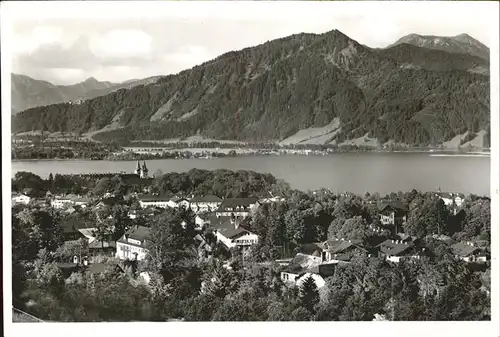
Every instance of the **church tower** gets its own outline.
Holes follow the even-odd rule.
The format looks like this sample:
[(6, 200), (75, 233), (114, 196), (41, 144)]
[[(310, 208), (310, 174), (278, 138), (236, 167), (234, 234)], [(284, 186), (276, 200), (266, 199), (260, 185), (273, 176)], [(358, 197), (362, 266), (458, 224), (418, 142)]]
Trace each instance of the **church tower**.
[(148, 178), (148, 169), (147, 169), (145, 161), (143, 161), (143, 164), (142, 169), (140, 175), (140, 177), (144, 179)]
[(141, 167), (138, 159), (137, 164), (137, 166), (135, 172), (136, 174), (140, 176), (141, 174)]

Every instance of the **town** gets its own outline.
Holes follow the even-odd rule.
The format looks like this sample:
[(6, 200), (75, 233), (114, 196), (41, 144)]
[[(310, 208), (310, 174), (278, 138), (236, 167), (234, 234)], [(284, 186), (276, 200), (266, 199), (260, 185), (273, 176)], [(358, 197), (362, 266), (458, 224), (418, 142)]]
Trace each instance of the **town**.
[(305, 155), (320, 155), (324, 156), (344, 152), (426, 152), (461, 153), (489, 155), (489, 148), (476, 149), (472, 147), (460, 148), (447, 148), (442, 145), (433, 145), (422, 147), (418, 147), (401, 144), (381, 144), (377, 145), (351, 144), (338, 145), (332, 144), (314, 144), (310, 143), (288, 144), (273, 142), (259, 143), (245, 142), (201, 141), (192, 142), (180, 141), (166, 143), (147, 141), (126, 142), (119, 144), (115, 142), (100, 142), (92, 139), (69, 135), (18, 135), (12, 134), (12, 160), (52, 159), (80, 159), (121, 161), (143, 159), (202, 159), (253, 155), (254, 156)]
[[(443, 192), (438, 188), (433, 192), (399, 192), (384, 196), (367, 193), (362, 197), (351, 193), (334, 193), (326, 189), (304, 192), (291, 189), (288, 184), (270, 175), (246, 171), (207, 171), (194, 169), (186, 173), (172, 173), (151, 177), (145, 160), (140, 160), (132, 172), (49, 176), (46, 180), (28, 172), (18, 172), (12, 180), (13, 295), (15, 309), (45, 321), (163, 321), (179, 319), (188, 321), (225, 320), (489, 320), (490, 282), (490, 201), (489, 197)], [(453, 305), (454, 311), (439, 310), (444, 305)]]

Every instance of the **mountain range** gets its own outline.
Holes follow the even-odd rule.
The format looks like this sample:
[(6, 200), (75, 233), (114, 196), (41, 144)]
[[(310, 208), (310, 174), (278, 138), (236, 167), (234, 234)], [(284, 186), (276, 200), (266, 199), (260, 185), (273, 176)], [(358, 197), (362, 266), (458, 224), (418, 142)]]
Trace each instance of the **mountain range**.
[(154, 77), (141, 80), (135, 79), (121, 83), (101, 82), (92, 77), (80, 83), (72, 85), (55, 85), (46, 81), (38, 80), (25, 75), (17, 74), (11, 74), (11, 110), (12, 114), (31, 108), (35, 107), (80, 100), (81, 99), (88, 99), (107, 94), (115, 90), (123, 88), (130, 88), (136, 85), (152, 82), (159, 77)]
[(126, 142), (136, 140), (153, 140), (176, 139), (195, 136), (221, 140), (237, 140), (251, 142), (271, 141), (292, 144), (343, 144), (354, 141), (359, 144), (384, 144), (388, 142), (422, 146), (432, 144), (439, 144), (455, 139), (462, 143), (477, 138), (487, 141), (489, 134), (489, 49), (466, 34), (453, 37), (425, 37), (412, 34), (383, 49), (368, 48), (337, 30), (322, 34), (297, 34), (238, 51), (231, 51), (207, 62), (176, 74), (157, 78), (153, 83), (135, 85), (127, 89), (105, 88), (112, 92), (74, 104), (63, 103), (37, 107), (22, 111), (12, 118), (13, 133), (33, 131), (93, 133), (96, 140)]

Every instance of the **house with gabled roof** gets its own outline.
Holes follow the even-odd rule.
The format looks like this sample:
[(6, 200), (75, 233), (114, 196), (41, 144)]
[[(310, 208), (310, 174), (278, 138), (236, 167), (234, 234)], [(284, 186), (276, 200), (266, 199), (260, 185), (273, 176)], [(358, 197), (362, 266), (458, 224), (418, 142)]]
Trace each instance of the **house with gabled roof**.
[(220, 217), (216, 218), (217, 220), (210, 223), (210, 228), (217, 238), (217, 240), (221, 242), (229, 248), (237, 247), (241, 248), (245, 248), (258, 243), (259, 238), (258, 235), (243, 227), (240, 223), (241, 220), (237, 218), (229, 216), (230, 217)]
[(381, 223), (384, 225), (397, 225), (399, 226), (405, 223), (408, 210), (407, 206), (402, 203), (401, 201), (397, 200), (381, 200), (377, 206)]
[(217, 210), (224, 200), (214, 195), (207, 195), (205, 196), (201, 196), (195, 197), (190, 200), (190, 207), (193, 212), (198, 213), (212, 212)]
[(322, 261), (330, 261), (334, 260), (345, 261), (350, 261), (353, 256), (360, 254), (367, 255), (367, 251), (362, 245), (362, 240), (345, 240), (342, 238), (339, 240), (328, 240), (324, 242), (322, 246), (323, 250), (322, 255)]
[(297, 253), (314, 256), (317, 257), (321, 257), (323, 253), (323, 246), (324, 242), (317, 242), (313, 243), (309, 243), (303, 244), (297, 249), (296, 248)]
[(443, 192), (439, 189), (437, 193), (435, 195), (441, 199), (447, 207), (448, 206), (454, 206), (461, 207), (465, 198), (465, 197), (462, 193)]
[(216, 215), (222, 217), (226, 216), (243, 217), (247, 217), (259, 207), (259, 203), (257, 198), (253, 197), (249, 198), (232, 198), (224, 199), (216, 211)]
[(25, 204), (25, 205), (29, 204), (29, 203), (31, 199), (30, 197), (24, 194), (14, 193), (12, 195), (12, 204)]
[(472, 242), (468, 241), (464, 242), (460, 242), (455, 244), (451, 246), (452, 249), (455, 254), (456, 258), (460, 259), (466, 262), (477, 262), (482, 263), (487, 261), (486, 254), (482, 253), (481, 249)]
[(143, 226), (134, 226), (125, 233), (120, 239), (116, 241), (116, 257), (123, 259), (139, 260), (144, 260), (148, 252), (148, 243), (150, 232), (150, 228)]
[(378, 250), (378, 256), (384, 258), (387, 260), (393, 262), (399, 262), (403, 259), (409, 258), (420, 259), (424, 254), (424, 248), (420, 249), (411, 241), (395, 240), (388, 239), (376, 246)]
[(97, 228), (95, 227), (89, 227), (85, 228), (79, 228), (78, 231), (89, 244), (96, 240), (96, 236)]
[(320, 256), (309, 255), (298, 253), (281, 272), (280, 275), (281, 280), (287, 285), (300, 287), (305, 280), (309, 277), (312, 277), (318, 288), (322, 288), (325, 284), (325, 279), (328, 277), (333, 275), (335, 267), (339, 264), (349, 263), (343, 261), (323, 262)]

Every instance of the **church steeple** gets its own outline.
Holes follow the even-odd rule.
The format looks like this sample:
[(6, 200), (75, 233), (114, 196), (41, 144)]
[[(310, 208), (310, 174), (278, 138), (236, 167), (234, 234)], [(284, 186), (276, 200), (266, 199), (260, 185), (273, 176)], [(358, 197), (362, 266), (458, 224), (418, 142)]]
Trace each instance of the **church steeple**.
[(142, 169), (140, 175), (141, 178), (148, 178), (148, 169), (147, 169), (145, 161), (143, 161)]
[(139, 160), (137, 162), (137, 166), (135, 172), (137, 175), (141, 175), (141, 168)]

